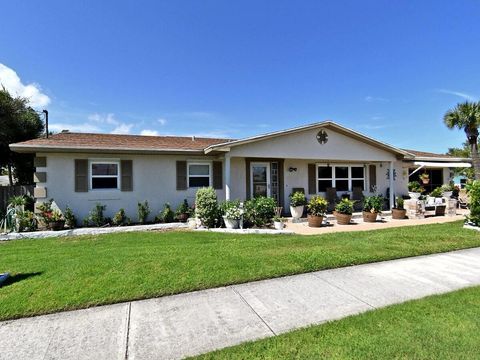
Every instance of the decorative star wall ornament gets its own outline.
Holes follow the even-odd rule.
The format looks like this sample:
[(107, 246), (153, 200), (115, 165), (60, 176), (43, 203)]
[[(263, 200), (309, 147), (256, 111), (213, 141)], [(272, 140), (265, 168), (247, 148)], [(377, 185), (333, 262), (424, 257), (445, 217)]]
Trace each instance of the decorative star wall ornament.
[(317, 141), (322, 145), (328, 142), (328, 135), (325, 130), (323, 130), (323, 129), (319, 131), (316, 136)]
[[(393, 180), (396, 181), (397, 175), (396, 169), (393, 169)], [(390, 173), (388, 169), (386, 172), (386, 179), (389, 180), (390, 178)]]

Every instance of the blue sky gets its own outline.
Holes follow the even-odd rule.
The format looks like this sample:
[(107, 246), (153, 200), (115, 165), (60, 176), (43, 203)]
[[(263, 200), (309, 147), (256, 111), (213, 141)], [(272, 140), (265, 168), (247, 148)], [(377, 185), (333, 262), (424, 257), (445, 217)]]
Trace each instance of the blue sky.
[(480, 2), (476, 1), (215, 1), (31, 1), (4, 1), (0, 29), (0, 81), (19, 94), (28, 94), (37, 107), (49, 109), (52, 129), (127, 133), (197, 135), (238, 138), (329, 119), (396, 146), (442, 152), (465, 141), (463, 132), (446, 130), (442, 122), (443, 112), (466, 99), (478, 100), (480, 95), (479, 66)]

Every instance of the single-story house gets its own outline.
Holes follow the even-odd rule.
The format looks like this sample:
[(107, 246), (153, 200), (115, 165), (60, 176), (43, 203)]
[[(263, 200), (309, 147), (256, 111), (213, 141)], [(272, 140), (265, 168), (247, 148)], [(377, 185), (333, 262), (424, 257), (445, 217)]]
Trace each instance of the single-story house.
[(216, 190), (219, 199), (247, 199), (260, 195), (273, 197), (288, 213), (290, 193), (294, 190), (303, 190), (307, 195), (324, 194), (327, 188), (334, 187), (339, 195), (351, 192), (353, 188), (360, 187), (365, 195), (376, 191), (388, 198), (391, 205), (395, 196), (408, 194), (407, 183), (413, 179), (418, 180), (419, 171), (430, 173), (430, 188), (447, 183), (453, 176), (452, 167), (471, 167), (470, 160), (437, 154), (401, 149), (374, 139), (330, 121), (312, 124), (237, 140), (193, 137), (121, 135), (62, 132), (51, 136), (9, 145), (13, 151), (25, 153), (35, 153), (35, 196), (38, 203), (53, 198), (62, 209), (69, 205), (80, 218), (85, 217), (97, 202), (107, 205), (106, 215), (110, 216), (123, 207), (129, 216), (136, 218), (137, 202), (147, 200), (153, 211), (158, 212), (168, 201), (174, 208), (186, 198), (192, 205), (198, 187), (211, 186)]

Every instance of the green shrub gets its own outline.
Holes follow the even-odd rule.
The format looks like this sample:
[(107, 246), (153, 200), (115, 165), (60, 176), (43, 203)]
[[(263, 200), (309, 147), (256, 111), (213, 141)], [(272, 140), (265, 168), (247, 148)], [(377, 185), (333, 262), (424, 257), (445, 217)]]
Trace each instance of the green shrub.
[(72, 229), (76, 227), (76, 218), (72, 210), (69, 206), (67, 206), (64, 213), (65, 223), (68, 228)]
[(219, 220), (221, 214), (218, 207), (217, 198), (215, 190), (211, 187), (199, 189), (196, 194), (195, 209), (195, 213), (202, 225), (209, 228), (214, 227), (220, 225), (220, 218)]
[(295, 192), (290, 195), (290, 204), (292, 207), (303, 206), (307, 204), (307, 200), (304, 193), (300, 192)]
[(353, 209), (354, 201), (344, 198), (337, 203), (335, 207), (335, 211), (341, 214), (350, 215), (353, 213)]
[(471, 223), (476, 226), (480, 226), (480, 181), (475, 179), (471, 184), (467, 184), (467, 190), (470, 200), (470, 213), (467, 217), (467, 221)]
[(275, 199), (268, 197), (259, 196), (246, 202), (245, 201), (244, 218), (247, 222), (247, 225), (261, 227), (265, 226), (271, 223), (272, 219), (275, 215), (275, 210), (277, 206)]
[(26, 197), (22, 195), (18, 196), (14, 196), (9, 199), (8, 204), (14, 206), (22, 206), (26, 205), (27, 201)]
[(408, 183), (408, 191), (413, 192), (420, 192), (418, 193), (424, 192), (424, 188), (416, 181), (413, 181)]
[(434, 189), (430, 194), (431, 197), (442, 197), (443, 191), (441, 187), (438, 187)]
[(171, 208), (170, 204), (169, 203), (165, 203), (163, 208), (161, 212), (156, 216), (155, 220), (156, 222), (160, 222), (169, 223), (174, 222), (175, 218), (175, 214)]
[(240, 201), (238, 200), (227, 200), (220, 204), (220, 206), (221, 214), (226, 218), (230, 220), (239, 220), (242, 218), (243, 212), (240, 206)]
[(92, 225), (98, 227), (104, 226), (104, 225), (108, 224), (110, 219), (109, 219), (104, 216), (104, 212), (106, 209), (106, 205), (103, 205), (99, 203), (96, 203), (95, 207), (90, 211), (88, 216), (85, 218), (83, 222), (84, 226), (88, 226)]
[(35, 231), (37, 228), (37, 223), (35, 215), (33, 212), (27, 210), (25, 211), (20, 211), (20, 212), (16, 214), (16, 231), (18, 232), (31, 231)]
[(375, 195), (371, 196), (368, 196), (364, 198), (363, 203), (363, 211), (367, 212), (376, 213), (381, 213), (384, 204), (384, 200), (383, 196), (379, 195)]
[(127, 224), (127, 217), (124, 209), (122, 208), (121, 207), (117, 213), (116, 212), (112, 219), (112, 224), (116, 226), (122, 226)]
[(139, 223), (141, 224), (145, 224), (151, 211), (150, 210), (149, 206), (148, 201), (145, 200), (144, 203), (138, 202), (137, 204), (137, 208)]
[(184, 199), (184, 200), (177, 208), (175, 212), (176, 217), (177, 216), (181, 216), (184, 214), (188, 215), (188, 217), (190, 217), (192, 212), (189, 206), (187, 199)]
[(315, 216), (324, 216), (327, 210), (328, 202), (327, 200), (320, 196), (312, 196), (307, 205), (307, 209), (309, 214)]
[(396, 206), (395, 208), (399, 210), (403, 210), (404, 208), (404, 199), (401, 197), (397, 196), (396, 199)]

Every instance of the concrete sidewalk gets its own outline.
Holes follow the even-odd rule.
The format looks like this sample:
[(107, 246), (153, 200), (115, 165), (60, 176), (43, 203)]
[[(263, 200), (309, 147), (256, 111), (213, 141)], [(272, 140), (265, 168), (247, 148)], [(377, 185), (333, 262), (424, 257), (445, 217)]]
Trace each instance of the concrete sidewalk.
[(271, 336), (297, 328), (320, 323), (392, 304), (480, 284), (480, 248), (452, 252), (316, 272), (148, 300), (132, 302), (4, 322), (0, 322), (0, 359), (173, 359), (202, 353), (250, 340)]

